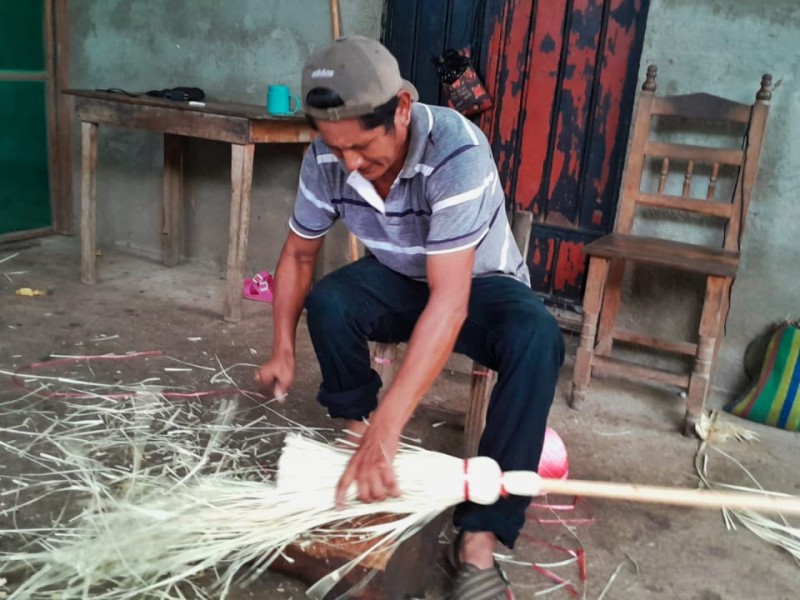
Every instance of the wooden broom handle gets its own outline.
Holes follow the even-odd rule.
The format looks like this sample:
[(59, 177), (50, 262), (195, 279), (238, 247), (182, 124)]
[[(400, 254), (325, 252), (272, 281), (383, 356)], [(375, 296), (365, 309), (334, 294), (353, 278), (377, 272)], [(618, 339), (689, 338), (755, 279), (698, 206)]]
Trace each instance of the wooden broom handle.
[(545, 493), (626, 500), (640, 502), (679, 505), (706, 508), (748, 509), (758, 512), (793, 514), (800, 514), (800, 497), (792, 496), (780, 496), (746, 492), (703, 490), (577, 480), (566, 480), (541, 478), (539, 482), (540, 493)]

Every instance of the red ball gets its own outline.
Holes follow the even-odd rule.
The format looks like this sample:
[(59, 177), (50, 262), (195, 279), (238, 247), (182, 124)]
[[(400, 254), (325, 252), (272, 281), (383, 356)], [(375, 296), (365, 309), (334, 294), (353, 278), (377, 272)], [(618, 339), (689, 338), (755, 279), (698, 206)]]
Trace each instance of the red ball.
[(567, 479), (569, 472), (569, 464), (566, 446), (556, 431), (549, 427), (546, 428), (543, 448), (538, 469), (538, 473), (541, 477), (555, 479)]

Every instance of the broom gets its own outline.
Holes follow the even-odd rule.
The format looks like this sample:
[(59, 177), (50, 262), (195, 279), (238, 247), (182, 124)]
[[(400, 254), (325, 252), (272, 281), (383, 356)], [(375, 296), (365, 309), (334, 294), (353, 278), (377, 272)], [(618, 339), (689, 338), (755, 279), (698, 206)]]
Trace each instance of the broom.
[[(749, 492), (707, 490), (549, 478), (530, 471), (502, 471), (494, 460), (484, 456), (462, 459), (412, 446), (401, 444), (394, 462), (394, 468), (401, 496), (370, 504), (358, 502), (356, 484), (347, 490), (345, 510), (364, 507), (358, 514), (393, 513), (407, 514), (405, 518), (389, 524), (386, 543), (391, 547), (403, 541), (448, 507), (466, 501), (489, 505), (506, 495), (534, 496), (549, 494), (604, 498), (618, 500), (728, 510), (732, 509), (785, 514), (800, 514), (800, 497), (761, 490)], [(276, 487), (277, 496), (301, 503), (309, 510), (322, 510), (329, 514), (338, 482), (352, 455), (352, 451), (307, 438), (300, 434), (289, 434), (286, 439), (278, 464)], [(320, 600), (362, 559), (363, 554), (316, 583), (306, 592), (309, 598)], [(787, 540), (796, 544), (798, 532), (787, 525), (782, 528), (780, 545), (784, 546)], [(357, 528), (350, 531), (351, 535), (363, 536), (369, 532)], [(408, 524), (413, 524), (413, 530), (401, 531)], [(330, 467), (323, 472), (319, 467), (322, 463)], [(314, 477), (303, 476), (314, 471)]]
[[(398, 452), (394, 465), (403, 504), (430, 503), (453, 505), (465, 501), (491, 505), (504, 495), (533, 496), (555, 494), (718, 509), (747, 509), (759, 512), (800, 514), (800, 497), (772, 492), (757, 493), (692, 489), (541, 477), (533, 471), (502, 471), (497, 463), (489, 457), (479, 456), (464, 460), (444, 454), (404, 445)], [(351, 456), (351, 451), (306, 438), (299, 433), (287, 436), (278, 464), (277, 489), (315, 503), (327, 497), (332, 503), (337, 483)], [(305, 470), (320, 464), (331, 465), (327, 473), (319, 473), (313, 478), (298, 476)], [(391, 507), (396, 499), (388, 499), (382, 503), (372, 504), (375, 512), (384, 512), (384, 507)], [(357, 491), (354, 484), (348, 491), (348, 498), (354, 502)]]

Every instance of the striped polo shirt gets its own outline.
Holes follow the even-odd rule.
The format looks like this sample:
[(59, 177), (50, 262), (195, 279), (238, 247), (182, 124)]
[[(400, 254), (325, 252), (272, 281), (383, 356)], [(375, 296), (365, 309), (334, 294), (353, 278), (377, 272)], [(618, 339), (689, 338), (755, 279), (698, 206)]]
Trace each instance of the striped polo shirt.
[(476, 248), (473, 276), (502, 275), (512, 276), (529, 285), (529, 273), (511, 233), (506, 214), (504, 193), (487, 139), (478, 127), (454, 110), (415, 102), (412, 106), (408, 155), (386, 199), (382, 199), (372, 184), (356, 171), (348, 172), (319, 136), (314, 140), (302, 163), (299, 187), (290, 226), (297, 235), (309, 239), (322, 237), (339, 218), (345, 225), (383, 265), (411, 278), (426, 280), (426, 256), (455, 252), (472, 247)]

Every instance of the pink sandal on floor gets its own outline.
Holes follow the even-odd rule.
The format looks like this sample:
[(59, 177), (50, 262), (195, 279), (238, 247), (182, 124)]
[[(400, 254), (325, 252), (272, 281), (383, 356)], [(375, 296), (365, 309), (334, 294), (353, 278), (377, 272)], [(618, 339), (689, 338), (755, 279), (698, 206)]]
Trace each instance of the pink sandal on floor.
[(273, 302), (274, 279), (270, 273), (266, 271), (262, 271), (251, 278), (245, 278), (243, 285), (243, 297), (248, 299), (265, 302)]

